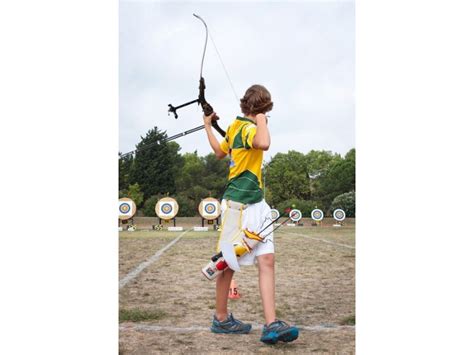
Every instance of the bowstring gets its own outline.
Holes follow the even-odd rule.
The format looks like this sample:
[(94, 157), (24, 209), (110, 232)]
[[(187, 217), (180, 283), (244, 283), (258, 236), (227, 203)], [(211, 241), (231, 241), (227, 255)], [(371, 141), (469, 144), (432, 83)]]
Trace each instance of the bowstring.
[(233, 84), (232, 80), (231, 80), (226, 67), (222, 59), (219, 51), (216, 45), (212, 35), (211, 31), (209, 31), (209, 35), (211, 39), (211, 41), (216, 52), (220, 62), (223, 68), (234, 95), (238, 103), (239, 102), (240, 104), (240, 100), (237, 94)]
[(234, 95), (234, 96), (239, 104), (241, 102), (240, 101), (232, 81), (218, 49), (212, 36), (212, 35), (211, 31), (209, 31), (207, 23), (199, 16), (195, 14), (192, 15), (196, 17), (197, 18), (204, 24), (206, 32), (205, 42), (204, 47), (201, 65), (200, 77), (202, 78), (202, 74), (204, 61), (207, 47), (208, 38), (210, 35), (211, 41), (216, 52), (220, 62), (224, 70), (227, 79), (230, 85)]

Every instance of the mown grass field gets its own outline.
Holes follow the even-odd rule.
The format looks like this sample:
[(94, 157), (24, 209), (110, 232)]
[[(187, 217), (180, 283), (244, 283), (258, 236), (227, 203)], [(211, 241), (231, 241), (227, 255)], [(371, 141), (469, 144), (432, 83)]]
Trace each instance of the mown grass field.
[(236, 300), (229, 300), (229, 309), (238, 318), (255, 326), (249, 335), (215, 335), (208, 330), (214, 310), (214, 283), (205, 279), (200, 271), (213, 253), (219, 232), (187, 232), (173, 245), (152, 262), (143, 264), (183, 232), (176, 232), (141, 230), (120, 233), (119, 275), (122, 280), (142, 264), (142, 270), (120, 288), (119, 310), (120, 318), (120, 354), (198, 353), (296, 353), (328, 353), (349, 354), (355, 352), (355, 228), (353, 222), (338, 228), (332, 227), (332, 222), (327, 222), (321, 227), (312, 227), (308, 221), (304, 227), (282, 227), (275, 233), (276, 263), (276, 296), (278, 317), (301, 327), (300, 337), (293, 343), (270, 346), (260, 343), (261, 327), (264, 322), (258, 287), (257, 266), (247, 266), (234, 276), (241, 298)]

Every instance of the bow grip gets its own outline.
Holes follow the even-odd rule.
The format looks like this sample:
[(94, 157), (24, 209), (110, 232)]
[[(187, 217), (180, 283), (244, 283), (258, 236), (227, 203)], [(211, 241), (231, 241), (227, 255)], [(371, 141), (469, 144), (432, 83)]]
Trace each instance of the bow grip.
[[(209, 103), (205, 102), (202, 105), (202, 109), (205, 116), (209, 116), (213, 114), (214, 112), (213, 108)], [(215, 114), (213, 118), (213, 121), (219, 120), (219, 117)]]

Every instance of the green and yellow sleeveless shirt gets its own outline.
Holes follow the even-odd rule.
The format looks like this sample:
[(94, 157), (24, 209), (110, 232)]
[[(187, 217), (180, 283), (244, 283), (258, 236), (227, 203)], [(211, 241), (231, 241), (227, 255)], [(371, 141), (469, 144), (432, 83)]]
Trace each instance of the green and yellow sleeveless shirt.
[(263, 151), (258, 149), (253, 148), (252, 144), (256, 131), (256, 124), (251, 120), (247, 118), (238, 116), (232, 123), (227, 130), (225, 138), (220, 144), (221, 150), (230, 156), (230, 169), (228, 179), (223, 198), (234, 201), (246, 204), (251, 204), (259, 202), (263, 199), (261, 171), (263, 156)]

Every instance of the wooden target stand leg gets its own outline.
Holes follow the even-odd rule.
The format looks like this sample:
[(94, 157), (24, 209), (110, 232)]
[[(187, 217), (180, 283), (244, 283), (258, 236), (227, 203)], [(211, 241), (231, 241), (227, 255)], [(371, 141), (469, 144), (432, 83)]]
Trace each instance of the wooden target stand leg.
[(153, 226), (156, 227), (153, 229), (158, 230), (162, 230), (163, 226), (162, 225), (162, 219), (159, 217), (157, 217), (158, 221), (158, 225), (157, 226)]
[[(166, 220), (162, 219), (159, 217), (158, 218), (159, 224), (159, 228), (157, 229), (162, 230), (164, 229), (163, 223), (162, 225), (163, 220), (166, 223), (170, 223), (168, 222), (173, 221), (173, 227), (176, 227), (176, 217), (175, 217), (171, 219)], [(181, 227), (180, 227), (181, 229), (183, 228)]]
[[(129, 222), (130, 220), (132, 227), (134, 224), (133, 216), (132, 218), (125, 220), (118, 219), (118, 226), (119, 228), (122, 227), (122, 231), (126, 231), (128, 230)], [(125, 226), (128, 228), (124, 229), (124, 227)]]
[[(216, 219), (212, 220), (208, 220), (201, 217), (201, 227), (204, 227), (205, 221), (207, 221), (207, 224), (212, 224), (214, 225), (214, 229), (217, 229), (218, 224), (219, 226), (220, 217), (219, 217)], [(216, 221), (216, 223), (213, 222)]]
[(218, 230), (218, 229), (220, 225), (220, 216), (213, 220), (208, 220), (201, 217), (201, 227), (204, 227), (205, 221), (207, 221), (207, 224), (212, 224), (214, 230)]
[(213, 221), (215, 221), (214, 225), (213, 229), (214, 227), (214, 230), (218, 230), (220, 225), (220, 217), (218, 217)]
[[(159, 222), (159, 225), (162, 225), (162, 221), (165, 221), (165, 223), (170, 223), (167, 221), (171, 221), (169, 220), (163, 220), (160, 218), (158, 218)], [(176, 217), (175, 217), (171, 219), (173, 222), (173, 226), (176, 227)]]

